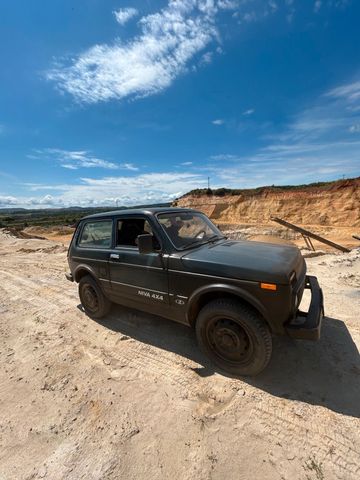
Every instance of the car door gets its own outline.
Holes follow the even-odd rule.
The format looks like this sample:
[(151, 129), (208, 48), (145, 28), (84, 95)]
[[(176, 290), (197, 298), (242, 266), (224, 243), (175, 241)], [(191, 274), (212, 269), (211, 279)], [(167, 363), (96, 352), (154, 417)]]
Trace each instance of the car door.
[(158, 245), (158, 251), (147, 254), (140, 254), (136, 243), (138, 235), (145, 233), (153, 233), (152, 228), (145, 216), (123, 216), (115, 219), (114, 246), (109, 255), (109, 264), (112, 293), (115, 299), (119, 303), (156, 313), (156, 309), (162, 305), (166, 307), (169, 303), (168, 286), (168, 274), (164, 259), (160, 251), (160, 242)]
[(112, 218), (89, 218), (82, 222), (79, 233), (76, 237), (72, 249), (71, 261), (72, 263), (72, 271), (82, 268), (88, 271), (100, 284), (105, 293), (109, 294), (111, 290), (109, 272), (109, 257), (112, 248), (113, 230), (113, 222)]

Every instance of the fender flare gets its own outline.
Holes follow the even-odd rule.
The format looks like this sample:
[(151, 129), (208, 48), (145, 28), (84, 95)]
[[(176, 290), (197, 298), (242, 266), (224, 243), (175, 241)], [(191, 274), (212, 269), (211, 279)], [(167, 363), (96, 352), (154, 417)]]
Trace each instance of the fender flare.
[(78, 283), (80, 279), (78, 279), (78, 275), (80, 271), (85, 271), (89, 274), (97, 281), (95, 272), (92, 268), (85, 264), (80, 264), (75, 268), (74, 275), (74, 279), (76, 283)]
[(216, 293), (222, 292), (230, 294), (235, 296), (244, 301), (248, 303), (263, 316), (265, 320), (269, 323), (269, 317), (266, 310), (264, 306), (258, 299), (242, 288), (234, 285), (230, 285), (221, 283), (217, 283), (215, 284), (207, 285), (199, 288), (191, 295), (189, 299), (187, 304), (186, 319), (189, 324), (192, 324), (191, 311), (197, 304), (200, 300), (203, 295), (213, 292)]

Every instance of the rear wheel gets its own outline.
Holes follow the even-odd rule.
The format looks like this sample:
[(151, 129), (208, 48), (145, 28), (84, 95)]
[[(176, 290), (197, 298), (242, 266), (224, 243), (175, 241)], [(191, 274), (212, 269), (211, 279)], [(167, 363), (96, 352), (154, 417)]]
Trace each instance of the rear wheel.
[(107, 299), (100, 288), (97, 283), (92, 276), (86, 275), (80, 279), (79, 286), (79, 297), (86, 314), (90, 317), (97, 319), (104, 317), (110, 310), (111, 306), (111, 302)]
[(266, 367), (270, 359), (272, 350), (272, 338), (268, 326), (257, 312), (238, 301), (231, 299), (218, 299), (209, 303), (200, 311), (196, 323), (196, 333), (199, 345), (206, 355), (221, 369), (235, 375), (257, 375)]

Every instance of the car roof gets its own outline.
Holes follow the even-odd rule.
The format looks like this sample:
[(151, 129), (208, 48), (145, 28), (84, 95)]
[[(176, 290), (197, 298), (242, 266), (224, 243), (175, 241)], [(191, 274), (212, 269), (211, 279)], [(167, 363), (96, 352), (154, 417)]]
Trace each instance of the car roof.
[(151, 215), (153, 216), (159, 213), (172, 213), (191, 212), (195, 212), (202, 213), (192, 209), (188, 208), (170, 207), (152, 207), (148, 208), (144, 207), (144, 208), (129, 209), (125, 209), (103, 212), (86, 216), (81, 219), (81, 220), (94, 218), (93, 219), (106, 217), (117, 216), (140, 215)]

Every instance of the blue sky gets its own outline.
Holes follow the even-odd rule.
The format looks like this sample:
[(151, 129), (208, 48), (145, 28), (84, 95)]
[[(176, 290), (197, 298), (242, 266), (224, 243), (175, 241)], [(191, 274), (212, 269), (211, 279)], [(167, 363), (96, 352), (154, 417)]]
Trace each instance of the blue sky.
[(127, 205), (171, 200), (191, 189), (206, 186), (209, 175), (212, 187), (248, 188), (263, 185), (305, 183), (360, 175), (360, 2), (353, 0), (198, 0), (145, 1), (61, 0), (24, 2), (14, 0), (0, 3), (0, 207), (37, 207)]

